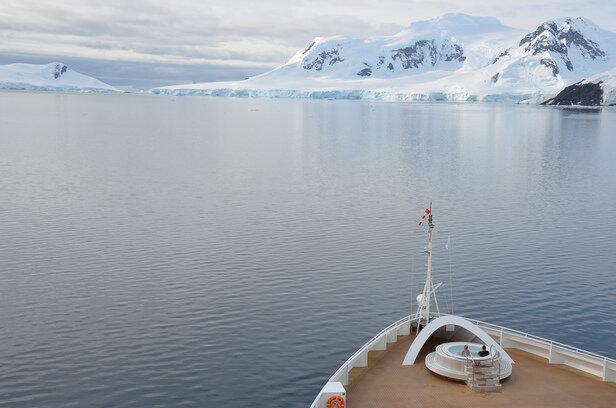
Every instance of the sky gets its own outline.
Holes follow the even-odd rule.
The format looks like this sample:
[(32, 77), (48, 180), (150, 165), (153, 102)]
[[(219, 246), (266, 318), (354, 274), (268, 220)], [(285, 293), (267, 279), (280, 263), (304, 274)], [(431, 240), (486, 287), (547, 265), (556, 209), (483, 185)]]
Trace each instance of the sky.
[(339, 35), (362, 38), (378, 35), (392, 35), (415, 21), (431, 19), (452, 12), (495, 17), (506, 25), (531, 31), (546, 20), (567, 16), (585, 16), (602, 28), (616, 32), (616, 0), (543, 0), (503, 0), (499, 1), (457, 0), (338, 0), (286, 0), (215, 0), (108, 0), (104, 2), (83, 0), (1, 0), (0, 5), (0, 64), (20, 62), (36, 63), (63, 62), (75, 70), (116, 86), (132, 86), (144, 89), (151, 87), (184, 83), (238, 80), (270, 70), (284, 63), (316, 37)]

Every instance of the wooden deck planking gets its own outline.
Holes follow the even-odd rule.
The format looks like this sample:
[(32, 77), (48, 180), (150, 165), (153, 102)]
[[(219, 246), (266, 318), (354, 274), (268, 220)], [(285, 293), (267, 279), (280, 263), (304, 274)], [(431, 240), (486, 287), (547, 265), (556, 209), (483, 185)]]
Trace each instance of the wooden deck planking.
[(525, 408), (534, 407), (579, 407), (616, 408), (616, 384), (603, 382), (598, 378), (567, 366), (548, 364), (547, 360), (529, 353), (515, 349), (506, 349), (510, 356), (514, 359), (513, 372), (509, 378), (502, 381), (502, 393), (483, 394), (472, 391), (462, 382), (450, 380), (433, 373), (424, 366), (424, 357), (443, 341), (436, 339), (430, 339), (423, 348), (414, 366), (403, 366), (402, 362), (414, 336), (399, 336), (397, 343), (389, 344), (386, 352), (370, 352), (368, 368), (355, 368), (350, 372), (347, 390), (347, 403), (350, 408), (361, 408), (436, 407), (440, 408), (455, 407)]

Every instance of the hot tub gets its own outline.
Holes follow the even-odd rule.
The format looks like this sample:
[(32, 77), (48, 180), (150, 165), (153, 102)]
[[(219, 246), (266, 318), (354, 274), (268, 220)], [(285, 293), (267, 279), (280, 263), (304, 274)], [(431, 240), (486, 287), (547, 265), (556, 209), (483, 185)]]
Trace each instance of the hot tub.
[[(478, 354), (482, 349), (482, 344), (463, 342), (452, 342), (440, 344), (435, 351), (426, 356), (425, 363), (427, 368), (436, 373), (453, 379), (462, 380), (467, 380), (466, 368), (467, 364), (490, 364), (493, 362), (500, 365), (500, 379), (506, 378), (511, 374), (512, 370), (511, 364), (501, 359), (500, 355), (480, 357)], [(461, 353), (465, 345), (468, 345), (471, 352), (471, 357), (463, 356)]]

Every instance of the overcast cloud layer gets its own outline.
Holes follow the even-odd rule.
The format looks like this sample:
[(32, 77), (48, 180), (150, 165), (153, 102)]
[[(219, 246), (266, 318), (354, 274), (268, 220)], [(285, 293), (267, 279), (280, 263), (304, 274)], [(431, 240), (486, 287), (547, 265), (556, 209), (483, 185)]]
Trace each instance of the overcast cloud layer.
[(346, 35), (361, 38), (377, 35), (391, 35), (415, 21), (433, 18), (449, 12), (460, 12), (497, 17), (506, 25), (531, 30), (546, 20), (566, 16), (585, 16), (606, 30), (616, 31), (616, 2), (604, 0), (579, 0), (543, 1), (538, 5), (535, 0), (498, 1), (385, 0), (377, 2), (364, 0), (342, 1), (332, 4), (331, 0), (294, 1), (254, 0), (199, 1), (183, 0), (166, 1), (150, 0), (96, 2), (72, 0), (43, 1), (33, 0), (1, 0), (0, 6), (0, 64), (19, 62), (45, 63), (53, 61), (63, 61), (76, 70), (114, 85), (134, 85), (142, 88), (179, 83), (242, 79), (268, 70), (284, 63), (299, 49), (303, 48), (316, 36)]

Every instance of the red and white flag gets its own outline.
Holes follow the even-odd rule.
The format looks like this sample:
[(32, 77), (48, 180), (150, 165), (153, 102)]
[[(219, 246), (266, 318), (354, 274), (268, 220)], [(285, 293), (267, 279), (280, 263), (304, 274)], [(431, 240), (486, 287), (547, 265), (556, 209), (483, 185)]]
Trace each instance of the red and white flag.
[[(430, 210), (428, 209), (426, 209), (424, 214), (421, 219), (424, 220), (426, 216), (430, 214)], [(421, 226), (423, 221), (420, 221), (419, 224)]]

